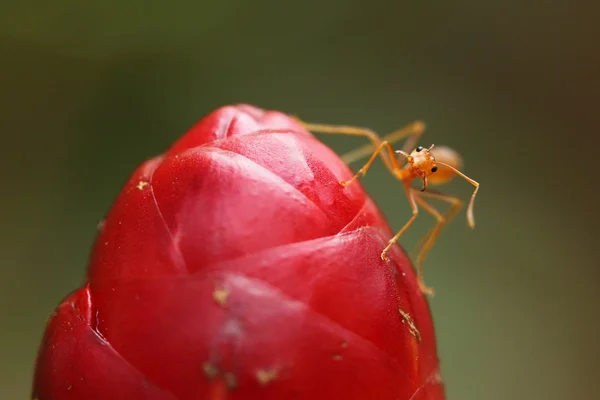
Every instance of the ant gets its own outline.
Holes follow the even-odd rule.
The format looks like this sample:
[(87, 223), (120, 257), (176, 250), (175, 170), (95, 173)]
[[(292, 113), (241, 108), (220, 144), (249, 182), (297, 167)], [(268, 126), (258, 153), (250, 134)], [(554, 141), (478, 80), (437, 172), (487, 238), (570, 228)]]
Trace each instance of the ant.
[[(434, 290), (426, 285), (423, 278), (423, 262), (445, 224), (449, 223), (459, 211), (463, 203), (460, 198), (440, 192), (427, 191), (428, 184), (439, 185), (450, 181), (457, 174), (475, 187), (471, 196), (466, 215), (469, 227), (474, 228), (475, 224), (473, 210), (475, 197), (479, 188), (479, 183), (460, 172), (462, 160), (458, 153), (446, 146), (434, 147), (433, 143), (429, 148), (414, 146), (426, 127), (422, 121), (416, 121), (381, 138), (371, 129), (350, 126), (317, 124), (307, 123), (295, 118), (305, 129), (316, 133), (364, 136), (372, 142), (346, 154), (341, 158), (348, 164), (371, 155), (365, 165), (349, 180), (340, 182), (342, 186), (347, 186), (366, 173), (379, 154), (386, 167), (403, 186), (412, 210), (412, 216), (400, 230), (392, 237), (380, 255), (383, 260), (388, 261), (387, 253), (409, 227), (413, 224), (419, 213), (419, 205), (436, 219), (437, 223), (423, 239), (419, 245), (420, 250), (417, 257), (417, 275), (419, 287), (423, 293), (433, 296)], [(449, 210), (443, 215), (425, 200), (436, 199), (450, 204)], [(407, 138), (402, 150), (393, 150), (392, 143)], [(422, 188), (418, 189), (412, 186), (412, 181), (416, 179), (422, 180)]]

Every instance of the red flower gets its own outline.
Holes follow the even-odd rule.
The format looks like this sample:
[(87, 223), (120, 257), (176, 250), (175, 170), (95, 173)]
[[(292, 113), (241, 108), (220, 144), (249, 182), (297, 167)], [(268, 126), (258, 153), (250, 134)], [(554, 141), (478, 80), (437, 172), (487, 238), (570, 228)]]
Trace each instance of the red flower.
[(379, 211), (358, 182), (344, 188), (338, 182), (353, 176), (349, 168), (328, 148), (284, 114), (241, 105), (220, 108), (199, 122), (162, 156), (145, 162), (132, 175), (110, 211), (94, 247), (85, 286), (68, 296), (50, 318), (37, 361), (33, 396), (40, 400), (95, 399), (352, 399), (439, 400), (444, 398), (430, 313), (406, 254), (396, 245), (386, 263), (379, 256), (392, 233)]

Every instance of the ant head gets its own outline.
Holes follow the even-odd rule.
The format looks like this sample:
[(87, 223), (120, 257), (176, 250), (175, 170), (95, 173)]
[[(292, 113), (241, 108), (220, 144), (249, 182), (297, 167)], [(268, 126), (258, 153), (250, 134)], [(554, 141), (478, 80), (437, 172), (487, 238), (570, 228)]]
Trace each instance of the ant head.
[(428, 149), (421, 146), (416, 147), (407, 158), (410, 165), (410, 167), (414, 174), (424, 179), (437, 172), (438, 168), (435, 157), (432, 151), (434, 145), (431, 145)]
[(456, 151), (446, 146), (438, 146), (434, 148), (434, 144), (427, 149), (419, 146), (409, 154), (399, 151), (395, 153), (404, 155), (407, 159), (409, 167), (415, 176), (419, 176), (423, 179), (428, 179), (430, 183), (436, 184), (443, 184), (453, 179), (456, 175), (455, 170), (462, 168), (462, 159)]
[(423, 182), (422, 192), (426, 190), (428, 185), (428, 177), (434, 174), (438, 171), (438, 166), (432, 150), (435, 146), (433, 144), (427, 149), (422, 146), (417, 147), (409, 154), (399, 150), (395, 153), (404, 155), (407, 159), (408, 163), (408, 168), (415, 177), (420, 177)]

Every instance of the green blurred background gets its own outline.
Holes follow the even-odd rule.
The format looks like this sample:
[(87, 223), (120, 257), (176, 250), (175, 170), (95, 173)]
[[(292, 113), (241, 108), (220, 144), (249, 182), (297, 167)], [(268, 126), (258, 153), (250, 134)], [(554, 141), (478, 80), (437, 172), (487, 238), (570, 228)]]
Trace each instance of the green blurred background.
[[(422, 144), (446, 144), (460, 150), (465, 160), (465, 172), (482, 183), (476, 208), (477, 228), (469, 231), (463, 213), (447, 228), (427, 260), (426, 279), (438, 292), (431, 302), (449, 400), (564, 399), (600, 398), (599, 258), (597, 244), (598, 196), (594, 161), (600, 140), (597, 115), (600, 96), (600, 12), (593, 2), (496, 1), (408, 2), (377, 0), (307, 0), (300, 2), (230, 0), (217, 2), (100, 1), (86, 5), (82, 1), (34, 2), (0, 1), (0, 128), (3, 154), (0, 161), (2, 239), (0, 245), (0, 399), (27, 399), (36, 352), (48, 315), (65, 294), (80, 285), (97, 225), (130, 173), (142, 161), (161, 152), (195, 122), (220, 105), (244, 102), (297, 114), (309, 121), (367, 126), (384, 133), (419, 118), (429, 125)], [(397, 230), (411, 214), (401, 188), (378, 162), (363, 182)], [(424, 214), (401, 241), (410, 250), (434, 220)], [(341, 153), (365, 142), (355, 138), (322, 138)], [(467, 197), (472, 189), (465, 181), (454, 181), (446, 190)]]

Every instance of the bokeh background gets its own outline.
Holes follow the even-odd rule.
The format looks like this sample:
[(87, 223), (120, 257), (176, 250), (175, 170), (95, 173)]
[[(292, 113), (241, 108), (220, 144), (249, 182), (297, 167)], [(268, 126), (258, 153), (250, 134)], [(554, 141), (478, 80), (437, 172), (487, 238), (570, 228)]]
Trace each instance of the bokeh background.
[[(426, 278), (438, 290), (431, 302), (449, 400), (557, 400), (598, 398), (600, 391), (599, 281), (597, 159), (600, 88), (599, 11), (592, 1), (497, 1), (407, 2), (388, 0), (306, 0), (299, 2), (233, 0), (216, 2), (101, 1), (26, 2), (1, 0), (0, 5), (0, 180), (2, 189), (0, 213), (0, 399), (22, 399), (28, 397), (35, 354), (48, 316), (63, 296), (81, 283), (98, 223), (134, 167), (147, 158), (160, 153), (197, 120), (223, 104), (244, 102), (297, 114), (309, 121), (367, 126), (384, 133), (419, 118), (428, 124), (423, 144), (446, 144), (460, 150), (465, 160), (465, 172), (482, 183), (476, 208), (477, 228), (470, 232), (462, 214), (447, 228), (427, 260)], [(378, 162), (363, 181), (397, 230), (411, 214), (400, 187)], [(411, 250), (434, 220), (424, 214), (401, 241)], [(341, 153), (365, 142), (356, 138), (322, 137)], [(454, 181), (446, 190), (467, 197), (472, 189), (465, 181)]]

